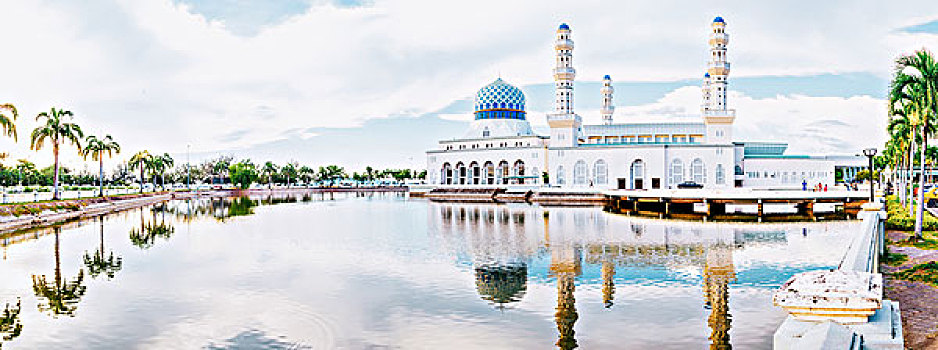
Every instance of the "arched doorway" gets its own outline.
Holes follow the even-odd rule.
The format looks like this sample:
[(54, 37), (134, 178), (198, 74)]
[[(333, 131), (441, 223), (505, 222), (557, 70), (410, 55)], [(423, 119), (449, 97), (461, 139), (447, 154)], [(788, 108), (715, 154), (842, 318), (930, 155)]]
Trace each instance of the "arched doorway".
[(574, 172), (573, 174), (574, 180), (573, 184), (576, 186), (581, 186), (586, 185), (588, 176), (588, 171), (586, 162), (582, 160), (578, 160), (574, 166)]
[(507, 161), (503, 160), (499, 163), (496, 173), (496, 182), (499, 184), (508, 184), (509, 170), (509, 165)]
[(593, 168), (593, 180), (596, 185), (606, 185), (608, 182), (608, 169), (605, 161), (601, 159), (595, 161)]
[(560, 186), (565, 184), (565, 173), (564, 169), (562, 165), (561, 165), (557, 167), (557, 168), (555, 176), (555, 181), (556, 185)]
[(467, 182), (467, 170), (465, 165), (461, 162), (459, 162), (456, 166), (458, 177), (458, 184), (461, 185), (465, 185)]
[(637, 159), (632, 162), (630, 169), (630, 184), (632, 185), (632, 189), (644, 189), (644, 164), (641, 159)]
[(680, 159), (673, 159), (671, 163), (670, 174), (670, 183), (672, 186), (676, 186), (684, 181), (684, 177), (683, 170), (684, 172), (683, 163)]
[(490, 185), (495, 184), (495, 169), (494, 164), (490, 161), (489, 161), (484, 164), (485, 183)]
[(441, 183), (444, 184), (449, 185), (453, 183), (453, 172), (451, 164), (447, 162), (443, 165), (440, 180), (441, 178)]
[(700, 184), (704, 184), (706, 181), (706, 171), (704, 162), (699, 158), (697, 158), (692, 161), (691, 167), (691, 171), (692, 179), (695, 183)]
[(524, 184), (525, 166), (523, 160), (517, 160), (514, 164), (512, 171), (513, 179), (512, 183), (517, 184)]

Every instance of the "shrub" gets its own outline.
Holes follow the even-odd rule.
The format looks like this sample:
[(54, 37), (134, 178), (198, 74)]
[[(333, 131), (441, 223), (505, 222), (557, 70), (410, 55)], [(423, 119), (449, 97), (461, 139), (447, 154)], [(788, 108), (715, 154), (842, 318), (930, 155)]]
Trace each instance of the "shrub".
[[(888, 217), (886, 223), (886, 228), (888, 229), (906, 231), (911, 231), (915, 229), (915, 217), (908, 212), (894, 197), (890, 197), (887, 201), (887, 209)], [(923, 217), (923, 230), (930, 231), (938, 230), (938, 218), (936, 218), (926, 211), (925, 210)]]

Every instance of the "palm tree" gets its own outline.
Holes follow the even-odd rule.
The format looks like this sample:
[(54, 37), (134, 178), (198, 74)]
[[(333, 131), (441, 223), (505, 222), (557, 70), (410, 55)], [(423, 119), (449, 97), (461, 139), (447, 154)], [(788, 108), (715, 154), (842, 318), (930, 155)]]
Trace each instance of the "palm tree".
[(895, 141), (899, 149), (899, 154), (897, 154), (900, 158), (898, 161), (900, 169), (905, 166), (908, 171), (899, 179), (902, 190), (900, 198), (903, 206), (905, 206), (908, 198), (906, 190), (907, 178), (911, 170), (911, 166), (907, 167), (906, 166), (911, 158), (912, 147), (911, 146), (915, 129), (911, 119), (905, 108), (897, 108), (892, 111), (887, 130)]
[(262, 172), (266, 175), (268, 184), (268, 188), (271, 189), (272, 187), (272, 181), (271, 177), (272, 175), (277, 173), (278, 172), (278, 168), (273, 162), (269, 161), (267, 161), (264, 165), (262, 169)]
[(140, 169), (140, 193), (143, 194), (144, 184), (144, 172), (150, 160), (153, 156), (146, 150), (140, 151), (133, 155), (129, 161), (129, 166), (131, 170)]
[(307, 189), (309, 187), (309, 183), (311, 182), (315, 175), (315, 170), (310, 167), (306, 166), (302, 166), (298, 171), (301, 177), (306, 185)]
[(86, 139), (86, 146), (81, 150), (81, 154), (86, 160), (89, 155), (95, 160), (99, 161), (99, 196), (104, 197), (103, 186), (104, 179), (103, 166), (103, 160), (105, 153), (108, 157), (112, 157), (112, 152), (119, 154), (120, 152), (120, 146), (114, 141), (110, 135), (106, 135), (103, 139), (99, 139), (93, 135), (89, 135)]
[(332, 181), (343, 178), (347, 177), (347, 176), (343, 168), (339, 167), (335, 165), (331, 165), (324, 167), (320, 167), (319, 172), (321, 178), (328, 181)]
[(81, 146), (80, 141), (83, 136), (81, 129), (77, 124), (67, 122), (65, 118), (71, 118), (73, 115), (71, 111), (53, 108), (52, 107), (50, 112), (43, 112), (36, 116), (36, 121), (43, 119), (46, 121), (41, 125), (33, 130), (31, 137), (31, 149), (38, 151), (42, 148), (46, 140), (51, 141), (54, 155), (54, 172), (53, 185), (54, 189), (53, 198), (55, 200), (60, 199), (59, 194), (59, 151), (62, 144), (67, 142), (76, 146), (81, 152)]
[(39, 304), (38, 308), (42, 312), (49, 311), (51, 316), (54, 318), (60, 315), (74, 316), (78, 303), (85, 292), (86, 288), (83, 284), (83, 269), (79, 269), (78, 275), (74, 281), (63, 281), (61, 273), (59, 241), (59, 236), (61, 231), (61, 227), (57, 226), (53, 228), (55, 236), (55, 274), (53, 283), (48, 282), (45, 275), (40, 276), (32, 275), (33, 289), (36, 296), (47, 301), (47, 305)]
[(213, 164), (213, 172), (219, 176), (219, 184), (224, 183), (224, 175), (228, 170), (231, 164), (232, 159), (229, 157), (221, 157)]
[(157, 180), (157, 175), (162, 167), (163, 167), (162, 162), (162, 158), (158, 155), (152, 155), (145, 163), (146, 168), (149, 174), (151, 180), (154, 186), (154, 190), (156, 190)]
[[(10, 104), (0, 104), (0, 128), (2, 128), (2, 133), (6, 136), (13, 137), (14, 141), (17, 139), (17, 135), (15, 125), (13, 121), (18, 117), (18, 112), (14, 105)], [(8, 116), (2, 112), (7, 110), (12, 118), (8, 117)]]
[(172, 168), (174, 165), (174, 160), (168, 153), (164, 153), (162, 156), (158, 156), (155, 158), (159, 158), (159, 163), (158, 161), (159, 168), (158, 170), (160, 174), (161, 182), (161, 188), (165, 191), (165, 173), (166, 169)]
[(115, 258), (113, 251), (105, 258), (104, 235), (104, 216), (99, 216), (100, 228), (100, 243), (99, 250), (95, 251), (92, 256), (86, 252), (84, 255), (84, 262), (89, 271), (90, 275), (95, 278), (103, 273), (109, 279), (114, 277), (116, 273), (122, 269), (122, 258), (119, 256)]
[(291, 185), (292, 181), (297, 175), (297, 164), (289, 162), (281, 167), (280, 171), (282, 176), (286, 179), (288, 189)]
[(924, 183), (925, 151), (927, 147), (927, 139), (934, 131), (936, 120), (938, 116), (938, 65), (931, 53), (926, 50), (920, 50), (910, 55), (900, 56), (896, 61), (895, 75), (891, 85), (889, 100), (890, 111), (894, 111), (898, 107), (909, 110), (913, 125), (919, 127), (920, 136), (922, 140), (919, 146), (920, 156), (920, 164), (922, 168), (917, 195), (915, 234), (917, 239), (922, 239), (922, 227), (924, 204)]

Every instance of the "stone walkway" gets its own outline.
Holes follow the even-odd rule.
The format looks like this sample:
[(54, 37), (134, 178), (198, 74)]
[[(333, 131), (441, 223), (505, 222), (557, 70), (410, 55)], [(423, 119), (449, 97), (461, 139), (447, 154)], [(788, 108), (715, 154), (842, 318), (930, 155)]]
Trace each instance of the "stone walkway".
[[(898, 300), (902, 313), (903, 331), (906, 347), (910, 349), (938, 349), (938, 289), (927, 284), (896, 279), (889, 275), (885, 275), (885, 289), (886, 299)], [(892, 273), (910, 268), (915, 265), (938, 260), (938, 250), (925, 250), (914, 247), (897, 246), (890, 244), (889, 249), (890, 253), (899, 253), (907, 255), (909, 259), (899, 266), (880, 265), (883, 273)], [(887, 233), (888, 239), (893, 242), (905, 240), (910, 236), (907, 232), (891, 231)]]

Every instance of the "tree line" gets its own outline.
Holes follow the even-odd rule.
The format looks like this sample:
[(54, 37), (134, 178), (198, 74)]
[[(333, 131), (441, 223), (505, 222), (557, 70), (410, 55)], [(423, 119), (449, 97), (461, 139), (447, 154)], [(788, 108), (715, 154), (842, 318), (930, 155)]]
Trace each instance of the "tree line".
[(928, 139), (935, 137), (938, 124), (938, 64), (931, 52), (923, 49), (910, 54), (901, 56), (896, 60), (892, 80), (889, 87), (888, 102), (888, 123), (887, 130), (890, 137), (884, 147), (882, 154), (876, 158), (876, 166), (882, 169), (891, 168), (891, 183), (896, 183), (901, 204), (915, 215), (915, 232), (916, 238), (922, 239), (922, 228), (924, 205), (924, 190), (926, 179), (922, 169), (938, 162), (938, 149), (928, 145)]
[[(70, 111), (52, 107), (49, 112), (38, 113), (36, 120), (42, 123), (30, 133), (30, 148), (36, 152), (46, 148), (51, 149), (54, 160), (53, 165), (40, 169), (33, 163), (25, 159), (18, 159), (12, 167), (0, 163), (0, 186), (26, 185), (53, 186), (53, 199), (60, 199), (61, 182), (73, 185), (98, 185), (99, 196), (103, 196), (105, 184), (120, 185), (139, 183), (141, 193), (148, 182), (165, 190), (167, 184), (196, 184), (200, 183), (223, 184), (232, 183), (244, 189), (255, 183), (290, 186), (300, 184), (325, 183), (330, 184), (342, 180), (368, 181), (390, 178), (400, 181), (407, 179), (425, 178), (426, 171), (419, 172), (408, 169), (391, 169), (377, 170), (369, 166), (362, 172), (353, 172), (350, 176), (343, 167), (335, 165), (322, 166), (317, 168), (293, 162), (278, 165), (271, 161), (255, 163), (249, 159), (234, 160), (233, 156), (222, 156), (204, 161), (197, 165), (180, 164), (168, 153), (152, 153), (148, 150), (142, 150), (132, 155), (129, 160), (118, 164), (109, 177), (105, 177), (104, 160), (121, 152), (121, 147), (109, 134), (102, 137), (85, 134), (80, 126), (73, 122), (74, 114)], [(59, 155), (66, 150), (75, 151), (85, 159), (95, 161), (98, 166), (97, 176), (86, 170), (79, 172), (60, 166)], [(11, 104), (0, 104), (0, 133), (17, 141), (18, 136), (15, 122), (19, 115), (17, 108)], [(0, 162), (10, 156), (5, 153), (0, 153)]]

